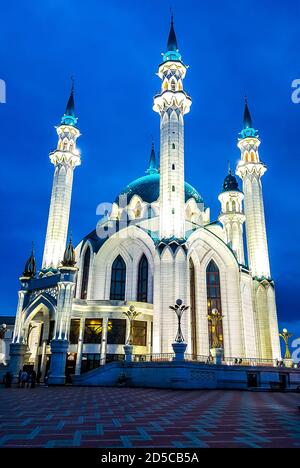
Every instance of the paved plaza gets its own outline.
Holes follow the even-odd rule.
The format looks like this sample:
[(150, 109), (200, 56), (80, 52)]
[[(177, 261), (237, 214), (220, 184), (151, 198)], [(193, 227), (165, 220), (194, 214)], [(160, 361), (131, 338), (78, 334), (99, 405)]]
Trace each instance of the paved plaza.
[(208, 447), (214, 448), (225, 447), (300, 447), (300, 394), (292, 393), (260, 393), (236, 391), (197, 391), (112, 388), (71, 387), (53, 388), (40, 387), (35, 389), (0, 389), (0, 447), (100, 447), (104, 448), (129, 447), (195, 448)]

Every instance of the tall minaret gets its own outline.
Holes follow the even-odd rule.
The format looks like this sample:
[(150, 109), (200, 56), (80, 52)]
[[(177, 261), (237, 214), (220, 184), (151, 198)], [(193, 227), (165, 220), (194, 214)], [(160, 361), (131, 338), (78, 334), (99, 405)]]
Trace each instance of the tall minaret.
[(73, 179), (73, 172), (76, 166), (81, 164), (80, 154), (76, 146), (76, 140), (81, 135), (76, 125), (77, 121), (74, 110), (74, 88), (72, 83), (71, 93), (68, 101), (65, 113), (62, 118), (61, 123), (56, 129), (58, 136), (58, 142), (56, 150), (50, 153), (50, 159), (55, 168), (53, 183), (46, 238), (42, 265), (44, 270), (51, 268), (56, 269), (63, 259), (67, 236), (71, 199)]
[(270, 270), (268, 249), (265, 220), (263, 197), (261, 179), (267, 169), (265, 165), (260, 160), (258, 149), (260, 144), (260, 141), (257, 130), (253, 128), (251, 116), (249, 111), (247, 99), (245, 103), (243, 129), (239, 135), (238, 146), (241, 152), (241, 159), (238, 163), (236, 173), (243, 181), (243, 185), (246, 221), (246, 230), (249, 265), (253, 277), (260, 279), (265, 278), (270, 279)]
[(243, 224), (245, 220), (245, 216), (243, 212), (243, 207), (242, 205), (244, 197), (243, 193), (239, 189), (238, 183), (234, 175), (232, 175), (230, 167), (229, 168), (228, 174), (224, 181), (223, 189), (218, 198), (221, 204), (221, 212), (219, 218), (220, 222), (222, 223), (225, 230), (227, 243), (231, 248), (235, 254), (240, 264), (245, 264), (243, 238)]
[(178, 50), (177, 41), (174, 29), (173, 15), (171, 19), (171, 24), (166, 53), (163, 56), (163, 62), (159, 65), (158, 76), (162, 80), (161, 93), (155, 96), (153, 110), (159, 113), (161, 118), (160, 127), (160, 239), (167, 239), (174, 237), (180, 239), (184, 238), (185, 234), (185, 214), (184, 207), (185, 203), (184, 182), (184, 115), (189, 112), (191, 104), (191, 98), (187, 95), (183, 89), (183, 80), (185, 77), (187, 68), (181, 60), (181, 56)]

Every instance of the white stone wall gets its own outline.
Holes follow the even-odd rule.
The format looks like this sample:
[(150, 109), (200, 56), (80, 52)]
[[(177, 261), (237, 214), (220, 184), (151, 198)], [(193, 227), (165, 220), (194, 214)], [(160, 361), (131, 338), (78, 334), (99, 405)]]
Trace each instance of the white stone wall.
[(259, 358), (260, 356), (257, 344), (256, 327), (255, 313), (253, 307), (253, 296), (252, 298), (253, 282), (251, 276), (247, 273), (241, 272), (240, 279), (241, 303), (243, 330), (245, 352), (245, 356), (249, 358)]

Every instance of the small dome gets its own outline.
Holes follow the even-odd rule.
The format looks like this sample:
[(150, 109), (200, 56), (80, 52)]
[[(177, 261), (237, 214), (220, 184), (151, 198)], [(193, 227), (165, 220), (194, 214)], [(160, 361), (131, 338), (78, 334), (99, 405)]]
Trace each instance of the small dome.
[(238, 183), (235, 176), (234, 177), (229, 169), (229, 172), (227, 176), (224, 181), (223, 186), (223, 191), (240, 191)]
[[(139, 196), (143, 201), (148, 203), (152, 203), (158, 200), (159, 196), (160, 184), (160, 173), (152, 173), (135, 180), (125, 187), (116, 199), (115, 203), (119, 204), (119, 198), (123, 196), (127, 196), (127, 205), (135, 195)], [(192, 198), (198, 203), (203, 203), (203, 199), (199, 193), (189, 184), (185, 181), (185, 202)]]

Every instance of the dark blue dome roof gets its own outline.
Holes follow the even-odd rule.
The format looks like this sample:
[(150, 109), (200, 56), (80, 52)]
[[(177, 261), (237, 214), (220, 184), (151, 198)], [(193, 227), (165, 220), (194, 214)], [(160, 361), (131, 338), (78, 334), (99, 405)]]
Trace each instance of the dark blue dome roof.
[[(127, 196), (127, 202), (128, 204), (134, 195), (138, 195), (143, 201), (148, 203), (152, 203), (158, 200), (159, 196), (160, 182), (160, 173), (153, 173), (142, 177), (135, 180), (125, 187), (114, 202), (119, 203), (119, 197)], [(194, 197), (196, 203), (203, 203), (203, 199), (199, 193), (189, 184), (185, 181), (185, 202)]]

